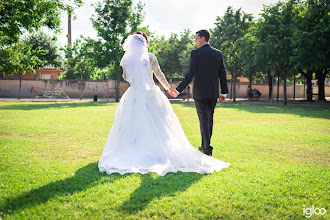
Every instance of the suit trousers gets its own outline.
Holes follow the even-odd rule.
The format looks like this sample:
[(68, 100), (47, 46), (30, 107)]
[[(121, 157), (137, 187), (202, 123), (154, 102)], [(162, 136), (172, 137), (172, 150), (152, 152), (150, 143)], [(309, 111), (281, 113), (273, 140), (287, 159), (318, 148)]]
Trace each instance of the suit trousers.
[(200, 124), (200, 129), (202, 140), (202, 148), (207, 151), (211, 150), (212, 148), (210, 145), (213, 127), (213, 117), (214, 111), (217, 101), (217, 99), (195, 99), (195, 104)]

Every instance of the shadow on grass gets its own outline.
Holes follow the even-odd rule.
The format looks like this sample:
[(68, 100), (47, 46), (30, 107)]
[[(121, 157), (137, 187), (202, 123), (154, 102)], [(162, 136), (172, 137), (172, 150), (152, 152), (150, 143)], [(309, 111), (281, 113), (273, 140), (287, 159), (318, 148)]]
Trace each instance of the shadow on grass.
[(28, 103), (22, 102), (15, 104), (4, 105), (0, 106), (0, 110), (35, 110), (51, 108), (78, 108), (82, 107), (99, 106), (108, 106), (112, 104), (113, 103), (105, 102), (92, 102), (94, 101), (88, 102), (48, 102), (50, 101), (44, 102), (36, 101), (32, 101)]
[[(99, 172), (97, 162), (91, 163), (77, 170), (74, 176), (61, 180), (54, 182), (48, 184), (32, 190), (28, 192), (23, 193), (19, 196), (8, 200), (4, 202), (4, 206), (0, 208), (3, 216), (9, 215), (18, 210), (39, 205), (45, 203), (50, 199), (54, 197), (60, 196), (64, 196), (72, 194), (76, 192), (82, 191), (93, 186), (100, 184), (100, 179), (107, 174)], [(127, 175), (112, 174), (110, 180), (107, 177), (106, 182), (114, 182), (126, 176)]]
[[(103, 183), (103, 182), (112, 183), (133, 174), (121, 175), (117, 173), (109, 175), (99, 172), (97, 162), (94, 163), (91, 163), (77, 170), (74, 176), (65, 179), (50, 183), (35, 189), (31, 190), (13, 198), (7, 199), (1, 207), (0, 205), (0, 218), (10, 215), (16, 212), (42, 204), (55, 197), (61, 197), (73, 194)], [(169, 173), (165, 176), (161, 177), (150, 173), (141, 176), (141, 184), (131, 195), (130, 199), (122, 205), (121, 210), (127, 213), (134, 213), (144, 209), (153, 199), (172, 195), (176, 192), (181, 192), (186, 190), (191, 185), (201, 179), (204, 175), (193, 173), (185, 173), (180, 172), (176, 173)], [(104, 177), (110, 177), (103, 180), (100, 180)]]
[(169, 173), (162, 177), (158, 176), (155, 178), (153, 178), (153, 174), (149, 173), (141, 176), (141, 184), (130, 196), (129, 200), (123, 203), (120, 209), (123, 213), (134, 214), (145, 209), (152, 200), (157, 199), (161, 199), (162, 197), (173, 196), (178, 192), (182, 192), (186, 190), (194, 183), (198, 182), (202, 178), (205, 176), (197, 173), (185, 173), (180, 172), (176, 173)]

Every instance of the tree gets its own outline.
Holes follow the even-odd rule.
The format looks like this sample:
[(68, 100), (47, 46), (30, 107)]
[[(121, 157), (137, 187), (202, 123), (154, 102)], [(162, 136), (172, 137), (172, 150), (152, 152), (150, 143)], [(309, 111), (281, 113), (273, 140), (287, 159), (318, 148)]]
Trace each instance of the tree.
[(80, 54), (80, 50), (81, 44), (80, 45), (81, 40), (79, 39), (73, 43), (73, 47), (69, 44), (68, 44), (61, 50), (64, 50), (66, 57), (66, 58), (70, 57), (65, 63), (65, 68), (66, 68), (61, 74), (59, 78), (74, 79), (79, 79), (80, 75), (80, 74), (76, 72), (74, 68), (78, 62), (82, 59)]
[(268, 77), (269, 87), (269, 100), (272, 96), (273, 82), (273, 77), (272, 70), (274, 70), (274, 66), (272, 66), (266, 55), (271, 52), (268, 44), (262, 42), (258, 37), (258, 33), (260, 26), (261, 21), (251, 23), (248, 33), (244, 37), (239, 40), (240, 47), (239, 56), (243, 63), (243, 76), (249, 78), (250, 84), (251, 87), (252, 78), (255, 77), (255, 78)]
[(85, 60), (81, 60), (78, 62), (77, 63), (74, 68), (75, 72), (80, 73), (81, 79), (81, 93), (80, 100), (82, 100), (83, 94), (83, 89), (85, 85), (85, 81), (86, 79), (90, 79), (91, 74), (95, 71), (95, 68), (93, 63), (93, 59), (89, 58)]
[(174, 77), (183, 77), (188, 68), (189, 63), (190, 59), (190, 51), (195, 48), (193, 44), (193, 37), (190, 32), (190, 30), (185, 30), (184, 32), (180, 33), (180, 37), (176, 34), (172, 33), (170, 37), (166, 40), (164, 36), (163, 37), (154, 39), (152, 43), (152, 46), (149, 51), (153, 51), (157, 58), (162, 70), (167, 78)]
[(27, 31), (38, 30), (40, 27), (45, 26), (56, 31), (60, 30), (61, 19), (60, 21), (61, 12), (66, 10), (69, 8), (73, 9), (75, 6), (79, 6), (83, 5), (82, 0), (37, 0), (22, 1), (12, 0), (2, 0), (0, 3), (0, 41), (2, 45), (9, 45), (18, 41), (20, 37), (25, 30)]
[(239, 9), (235, 11), (230, 7), (228, 7), (223, 17), (217, 17), (215, 22), (216, 27), (211, 31), (212, 35), (210, 42), (213, 46), (222, 50), (227, 70), (232, 76), (233, 85), (232, 90), (233, 98), (233, 102), (236, 102), (236, 81), (237, 77), (243, 75), (243, 64), (241, 58), (240, 60), (239, 52), (241, 49), (239, 43), (239, 39), (243, 37), (249, 30), (250, 24), (253, 18), (251, 14), (247, 14), (243, 12)]
[(66, 63), (66, 69), (61, 77), (61, 78), (74, 79), (79, 79), (80, 77), (81, 83), (81, 91), (80, 100), (82, 100), (83, 94), (83, 90), (85, 86), (85, 81), (95, 78), (96, 73), (98, 73), (95, 62), (95, 57), (99, 56), (99, 51), (96, 49), (94, 43), (97, 42), (89, 38), (85, 38), (81, 36), (81, 38), (75, 41), (72, 47), (69, 43), (64, 49), (66, 56), (70, 57)]
[(303, 74), (307, 81), (307, 100), (312, 102), (312, 93), (313, 95), (312, 85), (313, 73), (315, 73), (318, 83), (319, 91), (318, 96), (318, 100), (325, 100), (324, 82), (326, 77), (329, 73), (330, 65), (330, 47), (329, 49), (330, 41), (329, 37), (330, 35), (330, 4), (328, 0), (307, 0), (307, 1), (296, 6), (294, 11), (295, 13), (293, 24), (294, 23), (292, 43), (294, 47), (292, 59), (296, 62), (295, 68), (301, 73)]
[[(43, 51), (39, 49), (37, 50), (32, 50), (31, 46), (29, 45), (24, 44), (21, 42), (17, 42), (13, 47), (9, 47), (5, 49), (0, 51), (0, 55), (1, 59), (5, 59), (4, 65), (2, 65), (0, 69), (10, 75), (17, 74), (19, 75), (19, 101), (21, 98), (21, 93), (22, 75), (23, 75), (28, 71), (35, 72), (33, 68), (36, 65), (41, 62), (36, 54), (41, 54)], [(7, 56), (4, 58), (3, 55)]]
[(238, 51), (238, 55), (243, 65), (243, 71), (242, 75), (248, 78), (251, 86), (252, 81), (257, 72), (257, 68), (256, 61), (255, 57), (257, 52), (256, 49), (257, 41), (254, 36), (250, 33), (248, 33), (243, 37), (239, 39), (238, 40), (238, 44), (241, 49)]
[[(4, 1), (0, 1), (0, 54), (6, 54), (10, 53), (12, 57), (0, 58), (0, 69), (6, 69), (13, 73), (13, 69), (7, 67), (13, 66), (13, 57), (22, 58), (30, 55), (24, 55), (17, 50), (18, 45), (21, 45), (18, 47), (23, 47), (19, 39), (24, 32), (37, 30), (41, 27), (44, 26), (56, 32), (60, 32), (60, 20), (61, 12), (70, 8), (72, 11), (75, 6), (82, 6), (82, 0), (31, 0), (27, 1), (8, 0)], [(35, 65), (41, 65), (42, 61), (39, 60)], [(14, 62), (18, 65), (19, 59)], [(24, 47), (26, 52), (28, 52), (27, 47)]]
[[(34, 32), (27, 36), (27, 37), (23, 38), (22, 42), (27, 45), (31, 45), (31, 49), (37, 51), (35, 50), (41, 49), (45, 52), (40, 54), (36, 54), (36, 55), (40, 61), (42, 61), (41, 65), (42, 66), (38, 65), (35, 67), (39, 70), (39, 74), (41, 74), (41, 66), (42, 67), (46, 65), (59, 66), (60, 64), (58, 50), (58, 46), (56, 43), (56, 38), (48, 35), (42, 32)], [(39, 76), (41, 79), (41, 75)]]
[(179, 57), (180, 62), (182, 67), (181, 74), (182, 74), (181, 77), (184, 77), (185, 74), (188, 69), (190, 62), (190, 55), (192, 50), (197, 48), (197, 45), (193, 43), (193, 41), (194, 37), (192, 37), (190, 42), (186, 43), (186, 48), (182, 51), (180, 52)]
[(261, 19), (259, 19), (257, 36), (259, 40), (262, 44), (262, 47), (266, 49), (264, 54), (270, 66), (273, 71), (277, 70), (281, 71), (281, 75), (283, 79), (283, 105), (287, 105), (287, 100), (286, 85), (287, 77), (290, 73), (290, 71), (293, 67), (291, 59), (293, 52), (293, 48), (291, 43), (292, 33), (292, 25), (291, 23), (293, 14), (292, 11), (296, 0), (292, 0), (287, 2), (279, 2), (274, 5), (268, 6), (264, 6), (263, 12), (261, 15)]
[(99, 68), (103, 68), (107, 66), (112, 66), (116, 74), (116, 102), (120, 101), (119, 100), (119, 84), (122, 74), (120, 65), (120, 61), (123, 55), (122, 44), (129, 34), (137, 30), (137, 27), (141, 24), (143, 17), (142, 11), (143, 5), (139, 2), (135, 7), (132, 0), (104, 0), (96, 5), (95, 9), (97, 16), (92, 19), (93, 25), (97, 32), (99, 37), (103, 39), (97, 43), (101, 46), (102, 50), (102, 57), (98, 63)]

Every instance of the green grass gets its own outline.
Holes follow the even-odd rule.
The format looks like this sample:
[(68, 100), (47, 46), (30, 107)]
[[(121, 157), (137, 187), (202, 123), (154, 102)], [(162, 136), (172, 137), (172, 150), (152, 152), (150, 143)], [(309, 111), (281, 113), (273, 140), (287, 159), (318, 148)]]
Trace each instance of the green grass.
[[(212, 141), (214, 157), (231, 164), (229, 168), (212, 174), (201, 175), (196, 173), (170, 173), (163, 177), (153, 173), (145, 174), (108, 175), (98, 171), (97, 163), (114, 119), (117, 103), (90, 102), (0, 102), (0, 218), (5, 219), (130, 219), (256, 219), (305, 219), (302, 209), (311, 207), (327, 209), (326, 215), (314, 215), (313, 218), (328, 219), (329, 213), (330, 189), (329, 185), (330, 131), (330, 109), (325, 107), (297, 106), (258, 105), (225, 103), (216, 106)], [(199, 123), (193, 103), (172, 103), (173, 107), (191, 144), (196, 147), (200, 144)]]

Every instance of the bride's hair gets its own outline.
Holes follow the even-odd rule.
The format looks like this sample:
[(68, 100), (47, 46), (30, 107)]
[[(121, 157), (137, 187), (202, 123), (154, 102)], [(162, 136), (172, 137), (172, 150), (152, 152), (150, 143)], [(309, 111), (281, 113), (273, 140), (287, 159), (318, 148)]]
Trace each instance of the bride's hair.
[(146, 40), (147, 44), (149, 44), (149, 42), (148, 35), (146, 33), (139, 31), (137, 31), (132, 34), (139, 34), (143, 36)]

